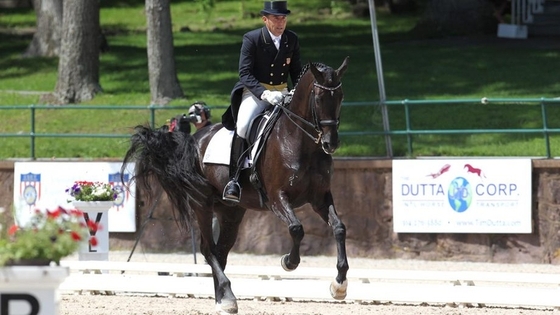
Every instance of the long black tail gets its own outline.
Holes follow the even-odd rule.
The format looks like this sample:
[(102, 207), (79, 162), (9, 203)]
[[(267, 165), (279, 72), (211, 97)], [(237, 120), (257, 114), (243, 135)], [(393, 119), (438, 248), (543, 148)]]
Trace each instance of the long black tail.
[(181, 132), (169, 132), (167, 128), (152, 129), (152, 128), (140, 125), (135, 128), (130, 140), (131, 145), (124, 158), (121, 174), (124, 174), (125, 163), (136, 162), (134, 180), (141, 189), (147, 193), (148, 199), (153, 199), (155, 192), (154, 187), (160, 186), (165, 191), (175, 210), (179, 213), (182, 226), (187, 229), (191, 227), (190, 223), (193, 219), (193, 214), (190, 203), (202, 204), (209, 194), (210, 187), (207, 181), (202, 175), (199, 160), (199, 155), (196, 141), (190, 134)]

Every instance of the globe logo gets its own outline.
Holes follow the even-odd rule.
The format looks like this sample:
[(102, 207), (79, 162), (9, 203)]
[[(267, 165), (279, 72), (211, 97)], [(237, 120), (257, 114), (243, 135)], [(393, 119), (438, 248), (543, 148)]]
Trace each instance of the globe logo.
[(117, 196), (116, 197), (113, 203), (119, 207), (122, 206), (125, 200), (125, 192), (122, 186), (118, 185), (114, 185), (113, 189), (116, 193)]
[(458, 178), (453, 179), (448, 189), (448, 200), (450, 205), (453, 210), (460, 213), (466, 211), (469, 207), (471, 203), (472, 199), (471, 186), (469, 182), (465, 178), (461, 177), (456, 177)]

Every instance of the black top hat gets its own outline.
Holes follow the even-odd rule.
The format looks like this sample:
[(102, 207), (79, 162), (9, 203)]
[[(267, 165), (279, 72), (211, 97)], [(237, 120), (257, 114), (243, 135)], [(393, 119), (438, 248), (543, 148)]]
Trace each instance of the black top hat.
[(287, 1), (264, 1), (264, 9), (261, 11), (261, 15), (269, 15), (267, 14), (276, 15), (287, 15), (291, 13), (291, 11), (287, 9)]

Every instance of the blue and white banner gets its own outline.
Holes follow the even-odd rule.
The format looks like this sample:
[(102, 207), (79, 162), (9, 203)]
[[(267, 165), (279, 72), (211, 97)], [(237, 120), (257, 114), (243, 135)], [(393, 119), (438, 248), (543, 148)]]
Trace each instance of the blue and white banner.
[(44, 210), (49, 209), (55, 209), (59, 206), (70, 209), (75, 207), (67, 201), (73, 198), (65, 190), (71, 187), (75, 181), (86, 181), (107, 183), (114, 187), (119, 193), (113, 207), (109, 210), (109, 232), (136, 232), (135, 215), (135, 184), (129, 182), (134, 174), (134, 163), (128, 163), (123, 177), (128, 187), (123, 189), (121, 181), (121, 170), (122, 162), (16, 162), (14, 166), (14, 203), (15, 217), (20, 224), (27, 222), (36, 209)]
[(505, 158), (503, 159), (434, 159), (394, 160), (392, 169), (393, 205), (393, 227), (395, 232), (402, 233), (531, 233), (532, 167), (530, 159)]

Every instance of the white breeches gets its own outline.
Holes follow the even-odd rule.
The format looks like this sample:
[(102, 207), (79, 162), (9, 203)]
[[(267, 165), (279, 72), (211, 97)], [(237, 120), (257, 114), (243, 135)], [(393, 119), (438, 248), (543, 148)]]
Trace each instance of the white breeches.
[(244, 89), (243, 91), (241, 104), (237, 115), (236, 130), (237, 134), (242, 138), (246, 139), (250, 122), (255, 117), (260, 113), (266, 109), (266, 107), (270, 105), (268, 102), (261, 100), (253, 95), (248, 89)]

